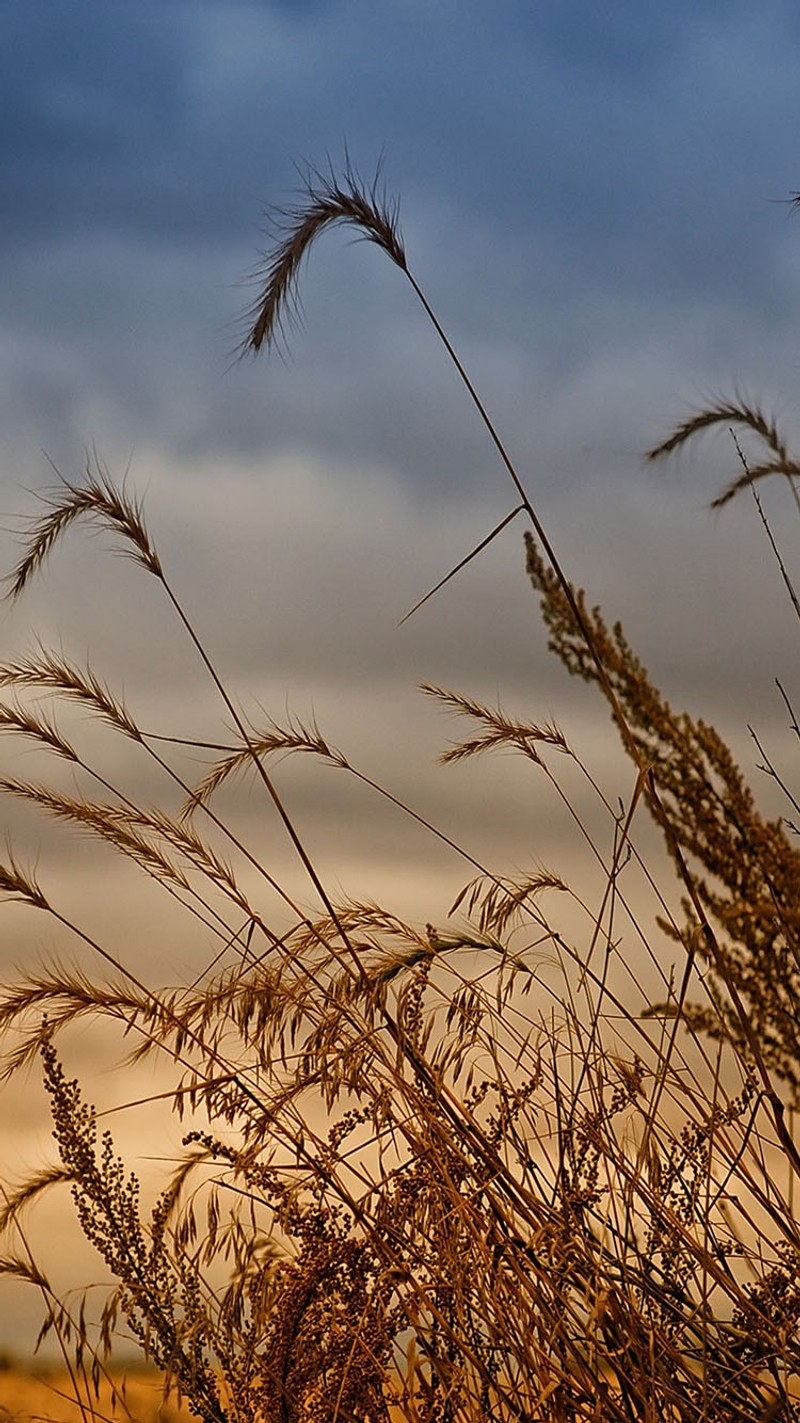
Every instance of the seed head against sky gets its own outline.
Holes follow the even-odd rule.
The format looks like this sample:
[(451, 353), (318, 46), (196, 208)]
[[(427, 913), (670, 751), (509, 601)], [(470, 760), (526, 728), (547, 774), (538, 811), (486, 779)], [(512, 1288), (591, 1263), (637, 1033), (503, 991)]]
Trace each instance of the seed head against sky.
[[(608, 795), (627, 794), (604, 707), (552, 662), (526, 575), (519, 520), (399, 630), (399, 618), (518, 502), (500, 461), (404, 274), (378, 249), (343, 229), (322, 232), (299, 272), (299, 310), (276, 351), (235, 360), (283, 209), (295, 205), (311, 166), (327, 176), (351, 167), (396, 200), (408, 263), (488, 407), (568, 573), (625, 631), (672, 701), (717, 722), (757, 780), (748, 722), (779, 738), (787, 718), (773, 679), (791, 686), (797, 627), (749, 495), (712, 518), (706, 506), (741, 466), (724, 429), (665, 465), (647, 465), (644, 454), (694, 409), (738, 391), (776, 414), (791, 447), (800, 448), (800, 219), (790, 207), (800, 183), (800, 12), (793, 0), (739, 3), (554, 0), (458, 4), (445, 0), (99, 3), (25, 3), (3, 14), (0, 145), (0, 510), (6, 568), (17, 559), (15, 533), (59, 472), (74, 481), (95, 457), (138, 494), (170, 578), (248, 716), (309, 716), (368, 773), (496, 866), (512, 873), (534, 860), (562, 873), (571, 856), (569, 823), (504, 760), (492, 773), (434, 766), (453, 728), (414, 688), (421, 679), (458, 688), (537, 721), (554, 718), (585, 757), (609, 767)], [(76, 530), (1, 625), (6, 656), (42, 640), (94, 665), (153, 729), (214, 740), (226, 718), (147, 576)], [(396, 893), (398, 910), (423, 919), (445, 914), (465, 872), (338, 780), (287, 767), (284, 788), (324, 867), (343, 892)], [(192, 946), (156, 943), (128, 881), (95, 874), (86, 846), (8, 808), (15, 847), (96, 931), (132, 945), (146, 971), (176, 981), (192, 972)], [(53, 933), (15, 911), (1, 952), (4, 975), (57, 947)], [(787, 490), (764, 491), (790, 563), (797, 535)], [(18, 1100), (0, 1111), (9, 1151), (29, 1161)], [(239, 807), (255, 834), (278, 835), (250, 791)], [(10, 763), (27, 774), (23, 752), (8, 741)]]

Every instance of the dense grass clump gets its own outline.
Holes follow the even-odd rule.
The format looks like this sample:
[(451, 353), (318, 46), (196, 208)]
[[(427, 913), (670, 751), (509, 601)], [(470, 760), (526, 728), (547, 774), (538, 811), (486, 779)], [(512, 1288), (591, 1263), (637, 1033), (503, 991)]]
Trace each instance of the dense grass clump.
[[(469, 881), (439, 925), (406, 922), (384, 905), (332, 896), (270, 774), (275, 756), (299, 752), (367, 780), (313, 723), (246, 722), (175, 593), (135, 500), (94, 463), (79, 483), (64, 482), (30, 532), (10, 586), (18, 597), (77, 519), (108, 533), (157, 582), (217, 691), (229, 735), (208, 730), (206, 773), (190, 783), (177, 745), (145, 729), (97, 675), (46, 649), (0, 666), (0, 725), (71, 765), (81, 792), (5, 776), (2, 789), (104, 840), (182, 904), (213, 948), (214, 968), (181, 991), (158, 991), (65, 915), (30, 873), (9, 857), (0, 871), (0, 887), (77, 935), (104, 963), (98, 978), (59, 963), (5, 990), (0, 1021), (9, 1031), (8, 1073), (39, 1057), (52, 1107), (59, 1162), (6, 1195), (7, 1270), (38, 1286), (89, 1418), (104, 1359), (122, 1323), (196, 1416), (210, 1423), (389, 1423), (617, 1423), (800, 1419), (800, 1231), (792, 1203), (800, 1160), (791, 1125), (800, 1090), (800, 856), (783, 821), (764, 820), (727, 747), (711, 726), (672, 709), (630, 646), (565, 574), (530, 498), (461, 363), (409, 268), (394, 205), (348, 170), (342, 180), (311, 173), (301, 204), (283, 215), (243, 346), (255, 352), (275, 341), (309, 247), (328, 225), (345, 224), (386, 252), (410, 284), (460, 374), (512, 481), (515, 503), (470, 556), (474, 557), (516, 516), (527, 520), (527, 568), (557, 657), (604, 696), (634, 770), (634, 791), (621, 806), (610, 805), (558, 726), (515, 719), (458, 691), (423, 689), (465, 722), (464, 736), (444, 754), (449, 762), (511, 749), (561, 791), (558, 770), (567, 761), (608, 816), (613, 853), (595, 844), (607, 887), (590, 932), (579, 942), (552, 917), (565, 882), (535, 866), (512, 877), (462, 852)], [(184, 1153), (151, 1210), (58, 1052), (62, 1029), (98, 1017), (123, 1028), (135, 1059), (167, 1060), (174, 1075), (174, 1112), (185, 1121)], [(81, 1228), (117, 1281), (96, 1318), (59, 1300), (27, 1246), (21, 1208), (58, 1183), (70, 1184)], [(79, 704), (167, 777), (170, 809), (141, 806), (78, 752), (59, 727), (58, 705)], [(280, 882), (221, 805), (220, 788), (241, 775), (258, 782), (309, 883), (303, 902)], [(764, 475), (798, 473), (772, 422), (737, 402), (712, 408), (679, 428), (656, 457), (713, 424), (748, 426), (767, 451), (722, 497), (753, 490)], [(637, 826), (648, 812), (664, 836), (665, 862), (649, 865), (637, 846)], [(656, 909), (650, 914), (628, 896), (623, 869), (635, 863)], [(660, 1001), (645, 1000), (637, 977), (643, 966), (660, 981)], [(683, 908), (670, 912), (673, 871)]]

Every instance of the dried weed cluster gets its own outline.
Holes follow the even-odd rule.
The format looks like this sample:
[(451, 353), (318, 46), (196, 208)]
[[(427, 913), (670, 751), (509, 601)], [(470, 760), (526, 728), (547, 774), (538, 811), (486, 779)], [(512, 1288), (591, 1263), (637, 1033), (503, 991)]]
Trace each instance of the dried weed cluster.
[[(2, 788), (106, 841), (186, 908), (216, 959), (199, 983), (167, 994), (140, 980), (109, 946), (92, 941), (11, 858), (0, 870), (0, 887), (76, 933), (106, 964), (97, 979), (58, 965), (4, 991), (0, 1022), (14, 1033), (7, 1073), (41, 1057), (61, 1160), (5, 1197), (6, 1270), (38, 1286), (90, 1419), (92, 1390), (120, 1321), (205, 1423), (548, 1423), (800, 1419), (800, 1234), (792, 1200), (800, 1164), (791, 1129), (798, 1093), (800, 855), (782, 822), (764, 822), (727, 748), (711, 727), (671, 709), (626, 641), (566, 578), (517, 473), (405, 260), (395, 209), (348, 170), (342, 182), (311, 174), (303, 204), (285, 217), (245, 343), (255, 350), (273, 340), (308, 246), (327, 224), (344, 223), (383, 248), (409, 280), (461, 373), (512, 479), (519, 502), (480, 547), (519, 513), (529, 518), (528, 567), (557, 656), (605, 695), (634, 767), (635, 789), (626, 806), (605, 805), (615, 848), (602, 861), (607, 889), (586, 940), (573, 943), (544, 908), (572, 890), (539, 867), (513, 880), (463, 854), (470, 878), (444, 927), (410, 925), (378, 905), (331, 898), (269, 773), (275, 754), (303, 753), (367, 780), (312, 724), (249, 726), (216, 671), (166, 576), (137, 504), (98, 467), (59, 490), (31, 532), (11, 586), (19, 595), (74, 519), (99, 525), (159, 583), (216, 688), (236, 741), (205, 746), (214, 760), (198, 785), (187, 782), (167, 742), (146, 731), (96, 675), (47, 650), (0, 667), (2, 727), (69, 763), (87, 790), (71, 795), (6, 775)], [(141, 1209), (138, 1186), (57, 1055), (62, 1028), (99, 1017), (123, 1027), (135, 1058), (167, 1059), (174, 1070), (174, 1109), (186, 1122), (185, 1154), (149, 1215)], [(82, 1229), (118, 1281), (97, 1320), (68, 1311), (27, 1249), (22, 1209), (59, 1182), (70, 1185)], [(470, 727), (445, 760), (510, 749), (561, 792), (557, 768), (568, 760), (594, 796), (603, 797), (557, 727), (518, 721), (463, 695), (425, 688)], [(76, 702), (157, 765), (184, 801), (180, 813), (139, 806), (81, 756), (59, 729), (57, 706)], [(241, 775), (254, 777), (307, 874), (312, 913), (279, 882), (218, 806), (220, 786)], [(660, 454), (712, 423), (749, 425), (768, 454), (738, 485), (772, 473), (797, 474), (773, 426), (741, 403), (706, 412), (677, 431)], [(661, 830), (684, 896), (680, 918), (637, 848), (636, 826), (648, 810)], [(659, 927), (627, 897), (626, 865), (636, 864), (659, 909)], [(636, 963), (661, 979), (661, 1003), (643, 1002)]]

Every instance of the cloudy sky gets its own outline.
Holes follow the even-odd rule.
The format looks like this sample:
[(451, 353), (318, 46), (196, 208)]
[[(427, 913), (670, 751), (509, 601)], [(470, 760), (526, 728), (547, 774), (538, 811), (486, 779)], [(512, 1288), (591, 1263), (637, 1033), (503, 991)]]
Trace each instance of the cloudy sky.
[[(615, 795), (628, 792), (602, 712), (550, 660), (525, 572), (518, 523), (400, 630), (399, 617), (514, 506), (508, 479), (403, 275), (376, 249), (335, 231), (322, 236), (301, 276), (303, 320), (280, 355), (233, 362), (276, 204), (292, 203), (306, 164), (339, 170), (346, 154), (368, 180), (380, 163), (388, 195), (397, 195), (408, 261), (491, 411), (567, 570), (626, 630), (670, 696), (718, 723), (751, 766), (748, 720), (779, 742), (785, 721), (773, 678), (791, 681), (796, 629), (751, 503), (711, 518), (705, 506), (738, 466), (729, 441), (710, 439), (665, 468), (647, 467), (642, 455), (692, 409), (738, 389), (777, 413), (790, 440), (799, 434), (800, 223), (787, 202), (800, 185), (800, 12), (791, 0), (728, 4), (499, 0), (492, 5), (361, 0), (28, 3), (4, 8), (0, 72), (0, 519), (6, 567), (15, 559), (15, 532), (57, 470), (78, 479), (92, 449), (140, 495), (169, 576), (248, 715), (312, 715), (363, 771), (412, 803), (502, 873), (541, 863), (566, 874), (573, 865), (569, 823), (517, 767), (436, 769), (433, 758), (455, 728), (414, 690), (423, 677), (560, 725)], [(225, 720), (162, 601), (143, 575), (76, 531), (41, 581), (1, 625), (6, 650), (29, 647), (36, 635), (97, 668), (154, 730), (217, 738)], [(412, 918), (441, 917), (466, 876), (463, 867), (333, 773), (284, 768), (280, 783), (335, 892), (385, 896)], [(89, 850), (10, 808), (5, 822), (47, 889), (91, 930), (133, 950), (143, 970), (177, 981), (198, 969), (196, 944), (154, 938), (135, 888), (103, 861), (102, 892)], [(4, 969), (71, 948), (29, 914), (11, 908), (2, 950)], [(32, 1083), (23, 1128), (19, 1096), (6, 1096), (0, 1118), (12, 1164), (38, 1159), (31, 1121), (46, 1131), (45, 1106)], [(251, 793), (237, 808), (279, 863), (286, 853), (265, 809)], [(771, 512), (791, 564), (795, 537), (788, 498), (771, 491)], [(30, 775), (33, 764), (9, 741), (6, 765)]]

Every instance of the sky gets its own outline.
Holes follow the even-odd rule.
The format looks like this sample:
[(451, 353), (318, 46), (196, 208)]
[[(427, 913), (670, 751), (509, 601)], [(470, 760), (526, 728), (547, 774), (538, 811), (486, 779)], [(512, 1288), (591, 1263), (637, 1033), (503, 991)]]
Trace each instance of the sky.
[[(493, 5), (415, 0), (248, 2), (28, 3), (4, 6), (0, 74), (0, 552), (11, 567), (21, 531), (59, 472), (74, 481), (96, 456), (139, 497), (172, 582), (247, 714), (311, 717), (358, 765), (504, 872), (537, 862), (563, 874), (574, 866), (573, 832), (557, 808), (507, 760), (485, 769), (436, 768), (435, 757), (458, 729), (415, 690), (421, 679), (447, 685), (538, 721), (554, 718), (618, 796), (631, 790), (604, 713), (551, 659), (526, 577), (519, 520), (401, 629), (399, 618), (510, 511), (516, 501), (505, 472), (407, 281), (380, 251), (339, 230), (322, 234), (300, 275), (301, 318), (277, 353), (236, 360), (278, 208), (294, 202), (309, 167), (340, 173), (346, 161), (397, 199), (408, 262), (491, 413), (569, 575), (616, 619), (673, 701), (717, 723), (758, 782), (748, 723), (791, 757), (776, 676), (791, 688), (796, 624), (750, 501), (711, 516), (706, 505), (739, 468), (729, 439), (709, 437), (668, 465), (648, 466), (643, 455), (693, 410), (737, 391), (777, 414), (790, 443), (799, 448), (800, 221), (789, 201), (800, 187), (799, 10), (790, 0), (742, 4), (497, 0)], [(93, 666), (164, 733), (219, 737), (226, 724), (179, 629), (144, 575), (77, 530), (0, 628), (8, 654), (40, 639)], [(418, 922), (445, 916), (465, 870), (336, 774), (286, 766), (280, 783), (337, 891), (379, 897)], [(148, 896), (87, 847), (9, 805), (4, 826), (17, 852), (80, 921), (131, 952), (144, 972), (172, 983), (197, 970), (195, 943), (154, 933)], [(18, 1174), (47, 1153), (47, 1109), (36, 1079), (0, 1093), (0, 1137)], [(6, 980), (52, 954), (77, 952), (29, 912), (10, 906), (0, 956)], [(236, 808), (283, 866), (289, 857), (252, 790)], [(789, 565), (795, 549), (786, 491), (764, 491)], [(104, 1058), (100, 1037), (75, 1044), (70, 1065), (90, 1074)], [(24, 1348), (38, 1307), (26, 1301), (4, 1332)], [(9, 740), (5, 767), (24, 776), (39, 764)], [(121, 774), (124, 753), (102, 749)]]

